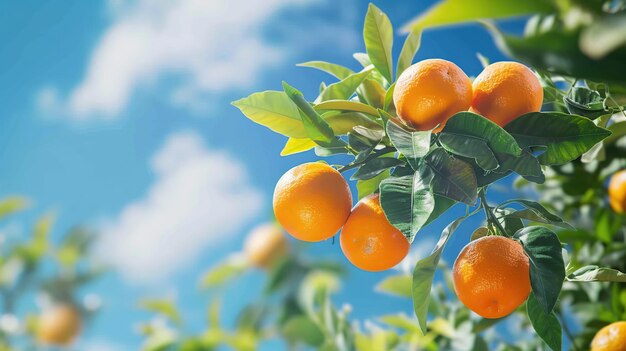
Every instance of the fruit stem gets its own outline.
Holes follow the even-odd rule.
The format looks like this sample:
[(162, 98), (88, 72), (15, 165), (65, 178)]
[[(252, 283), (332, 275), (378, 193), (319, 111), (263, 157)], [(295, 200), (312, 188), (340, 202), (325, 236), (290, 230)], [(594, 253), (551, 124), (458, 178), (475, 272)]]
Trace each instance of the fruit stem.
[(508, 234), (500, 222), (496, 217), (492, 211), (492, 208), (488, 205), (485, 188), (481, 188), (478, 194), (481, 200), (481, 207), (484, 209), (486, 218), (488, 223), (494, 226), (504, 235), (509, 236)]

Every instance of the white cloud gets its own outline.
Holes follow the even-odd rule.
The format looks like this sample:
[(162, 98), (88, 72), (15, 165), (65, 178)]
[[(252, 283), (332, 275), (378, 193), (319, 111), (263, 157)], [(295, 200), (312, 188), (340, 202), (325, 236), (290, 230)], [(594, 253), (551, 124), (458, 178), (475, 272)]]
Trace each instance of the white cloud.
[(115, 219), (103, 225), (102, 238), (98, 248), (99, 256), (116, 269), (129, 283), (148, 284), (163, 282), (169, 277), (190, 264), (202, 253), (233, 236), (258, 214), (262, 206), (262, 195), (250, 185), (245, 167), (227, 153), (207, 149), (200, 137), (192, 132), (173, 134), (152, 159), (151, 166), (157, 177), (144, 197), (128, 204)]
[[(269, 41), (263, 33), (269, 24), (275, 24), (278, 15), (287, 10), (297, 10), (302, 17), (316, 2), (323, 1), (332, 4), (332, 0), (134, 0), (110, 0), (107, 8), (114, 20), (106, 30), (93, 52), (84, 76), (79, 84), (70, 91), (67, 97), (50, 87), (43, 88), (38, 95), (38, 105), (44, 113), (56, 113), (63, 111), (74, 119), (103, 118), (115, 118), (122, 112), (138, 89), (151, 85), (163, 78), (173, 78), (174, 85), (168, 93), (170, 102), (195, 109), (205, 107), (207, 97), (231, 89), (248, 87), (253, 84), (257, 75), (270, 67), (280, 64), (286, 57), (288, 46)], [(306, 23), (306, 30), (291, 31), (298, 23), (287, 23), (283, 34), (288, 36), (298, 34), (297, 43), (326, 41), (326, 45), (346, 48), (346, 40), (359, 35), (352, 32), (352, 28), (341, 21), (339, 26), (320, 21), (314, 25)], [(349, 7), (334, 5), (343, 12)]]

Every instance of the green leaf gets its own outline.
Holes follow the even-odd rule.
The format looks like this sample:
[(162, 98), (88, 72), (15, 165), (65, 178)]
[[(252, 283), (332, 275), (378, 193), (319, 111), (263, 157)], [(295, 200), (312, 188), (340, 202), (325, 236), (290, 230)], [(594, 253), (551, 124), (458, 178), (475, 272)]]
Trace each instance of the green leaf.
[(592, 58), (597, 60), (601, 59), (609, 54), (619, 48), (623, 48), (626, 43), (626, 33), (624, 29), (626, 26), (626, 14), (622, 12), (614, 14), (610, 14), (593, 21), (589, 26), (582, 31), (580, 38), (580, 49), (587, 55)]
[(384, 171), (375, 177), (367, 180), (361, 180), (357, 181), (358, 201), (366, 196), (378, 191), (380, 183), (391, 175), (388, 169)]
[(565, 222), (558, 216), (547, 210), (544, 206), (537, 202), (523, 199), (513, 199), (502, 203), (497, 207), (501, 207), (511, 203), (519, 203), (530, 211), (535, 216), (528, 216), (522, 211), (516, 211), (506, 215), (508, 217), (518, 218), (522, 218), (540, 222), (554, 225), (562, 227), (566, 229), (574, 229), (572, 226)]
[(521, 155), (522, 151), (512, 136), (496, 124), (481, 116), (470, 112), (461, 112), (456, 114), (447, 121), (445, 127), (440, 133), (438, 139), (443, 147), (450, 152), (461, 156), (475, 159), (478, 166), (485, 170), (495, 170), (499, 165), (495, 154), (508, 154), (516, 157)]
[(378, 284), (375, 289), (376, 291), (393, 295), (401, 297), (412, 298), (412, 276), (404, 274), (399, 274), (387, 277)]
[(426, 156), (427, 163), (435, 174), (431, 183), (431, 187), (434, 193), (471, 205), (475, 204), (477, 199), (477, 182), (475, 174), (471, 165), (459, 159), (453, 158), (444, 150), (440, 148), (434, 150)]
[(366, 180), (371, 179), (377, 176), (383, 172), (388, 169), (399, 165), (404, 164), (404, 162), (394, 157), (378, 157), (369, 161), (358, 169), (352, 176), (351, 179), (356, 180)]
[(382, 130), (382, 127), (377, 122), (370, 118), (365, 114), (358, 112), (350, 112), (338, 113), (334, 111), (323, 113), (322, 118), (329, 124), (335, 135), (344, 135), (352, 131), (356, 127), (374, 128)]
[(314, 107), (315, 111), (334, 110), (357, 112), (361, 112), (369, 114), (373, 116), (378, 116), (378, 112), (376, 108), (360, 102), (347, 100), (329, 100), (318, 103)]
[(10, 215), (20, 211), (28, 207), (29, 203), (28, 199), (23, 197), (13, 196), (15, 197), (10, 197), (0, 200), (0, 220)]
[(411, 243), (416, 234), (427, 221), (434, 207), (434, 198), (428, 183), (430, 175), (416, 172), (412, 175), (400, 177), (390, 177), (382, 181), (380, 185), (380, 199), (381, 205), (386, 216), (390, 223), (403, 232), (403, 233)]
[(416, 169), (418, 164), (418, 159), (424, 157), (430, 149), (431, 135), (431, 131), (410, 131), (391, 121), (389, 121), (386, 128), (389, 138), (398, 151), (403, 154), (414, 169)]
[(369, 57), (366, 53), (355, 53), (354, 52), (353, 57), (358, 62), (365, 68), (366, 68), (372, 65), (372, 63)]
[(396, 79), (409, 67), (412, 65), (412, 62), (416, 54), (419, 49), (421, 42), (421, 34), (422, 34), (420, 30), (412, 30), (409, 34), (405, 40), (398, 59), (396, 71)]
[(313, 141), (309, 139), (289, 138), (280, 153), (280, 156), (286, 156), (307, 151), (314, 148), (317, 144)]
[(537, 299), (546, 313), (550, 313), (553, 309), (559, 296), (563, 282), (565, 278), (565, 270), (561, 248), (561, 244), (556, 234), (548, 229), (543, 227), (531, 226), (520, 230), (513, 236), (522, 242), (525, 252), (529, 258), (530, 268), (530, 277), (532, 289)]
[(232, 256), (214, 267), (204, 274), (201, 280), (200, 284), (202, 288), (212, 288), (223, 285), (229, 281), (245, 272), (248, 267), (248, 263), (243, 257), (237, 256)]
[(298, 64), (296, 66), (315, 68), (330, 74), (339, 79), (342, 80), (355, 73), (350, 69), (340, 65), (327, 62), (323, 61), (310, 61)]
[(589, 119), (579, 116), (553, 112), (548, 113), (534, 112), (519, 117), (504, 127), (517, 141), (520, 147), (545, 147), (546, 151), (537, 157), (541, 164), (548, 165), (563, 164), (571, 161), (579, 157), (590, 149), (597, 143), (610, 135), (608, 130), (598, 127)]
[(332, 129), (311, 106), (305, 99), (301, 92), (287, 84), (286, 82), (283, 82), (283, 87), (287, 96), (294, 102), (298, 109), (302, 112), (301, 117), (308, 137), (312, 140), (318, 143), (332, 143), (334, 139), (334, 133)]
[(392, 60), (393, 30), (392, 25), (387, 15), (370, 2), (365, 19), (363, 34), (366, 50), (371, 61), (374, 66), (390, 84), (393, 80), (392, 76), (393, 64)]
[(493, 172), (498, 173), (506, 173), (510, 171), (513, 171), (530, 181), (541, 184), (545, 181), (545, 176), (538, 159), (525, 149), (519, 157), (503, 154), (496, 154), (500, 167)]
[(589, 265), (581, 268), (570, 274), (567, 278), (568, 281), (587, 282), (615, 282), (626, 283), (626, 274), (617, 270), (609, 268), (603, 267), (599, 267), (595, 265)]
[(599, 92), (585, 87), (573, 87), (568, 95), (563, 97), (564, 102), (567, 108), (570, 113), (586, 117), (591, 119), (595, 119), (610, 112), (604, 109), (604, 101)]
[(231, 103), (236, 107), (248, 118), (254, 122), (264, 126), (276, 132), (289, 137), (298, 138), (306, 138), (307, 134), (303, 125), (298, 108), (284, 92), (274, 91), (266, 91), (253, 94)]
[(387, 90), (385, 96), (383, 107), (384, 112), (385, 111), (389, 111), (390, 109), (391, 108), (396, 109), (393, 105), (393, 95), (395, 88), (395, 84), (397, 83), (393, 83)]
[(300, 342), (315, 347), (321, 346), (324, 342), (324, 334), (318, 325), (306, 315), (298, 315), (287, 320), (281, 327), (282, 336), (288, 341), (295, 342)]
[(379, 82), (370, 78), (368, 78), (363, 81), (361, 86), (358, 88), (357, 93), (361, 99), (365, 101), (369, 105), (375, 108), (383, 108), (386, 92)]
[(429, 300), (432, 284), (437, 266), (438, 266), (441, 255), (446, 244), (452, 234), (467, 217), (461, 217), (449, 224), (443, 231), (440, 238), (431, 255), (417, 262), (413, 272), (412, 292), (414, 311), (423, 334), (426, 334), (427, 328), (427, 319)]
[(353, 74), (342, 80), (328, 86), (318, 97), (315, 102), (317, 104), (329, 100), (347, 100), (355, 93), (357, 89), (371, 73), (371, 69), (365, 69), (363, 71)]
[(462, 23), (490, 18), (494, 19), (512, 17), (525, 16), (538, 13), (550, 13), (555, 10), (552, 3), (541, 0), (513, 1), (503, 1), (475, 0), (470, 1), (464, 0), (445, 0), (438, 3), (411, 21), (403, 27), (402, 31), (414, 30)]
[(532, 325), (538, 336), (554, 351), (562, 351), (562, 331), (560, 322), (554, 312), (546, 313), (533, 293), (531, 293), (527, 301), (526, 306), (527, 314)]
[(139, 306), (142, 309), (160, 314), (168, 319), (174, 323), (178, 325), (182, 325), (182, 319), (176, 307), (172, 301), (168, 299), (144, 299), (140, 301)]

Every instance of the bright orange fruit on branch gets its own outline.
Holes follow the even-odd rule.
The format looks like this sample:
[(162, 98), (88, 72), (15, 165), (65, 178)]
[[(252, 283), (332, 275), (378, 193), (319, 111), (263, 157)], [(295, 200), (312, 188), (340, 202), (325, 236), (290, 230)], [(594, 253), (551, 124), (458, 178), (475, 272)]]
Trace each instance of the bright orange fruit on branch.
[(410, 244), (405, 236), (387, 220), (380, 203), (378, 194), (372, 194), (360, 200), (354, 208), (343, 228), (340, 237), (340, 243), (343, 253), (352, 264), (361, 269), (368, 271), (380, 271), (395, 267), (409, 252)]
[(43, 313), (38, 321), (37, 330), (37, 339), (40, 343), (45, 345), (64, 346), (71, 344), (80, 332), (82, 325), (82, 320), (80, 312), (74, 306), (67, 304), (63, 304), (51, 308)]
[(526, 300), (531, 290), (529, 270), (529, 261), (520, 243), (508, 238), (500, 236), (486, 236), (471, 242), (465, 246), (454, 263), (453, 270), (454, 287), (459, 298), (463, 304), (476, 313), (485, 318), (499, 318), (508, 315)]
[(268, 268), (287, 253), (289, 249), (289, 245), (286, 237), (283, 233), (281, 228), (275, 223), (267, 223), (258, 226), (248, 235), (244, 244), (244, 253), (250, 263), (255, 267), (264, 269)]
[(279, 180), (274, 191), (273, 204), (274, 212), (278, 221), (285, 230), (297, 239), (310, 242), (322, 241), (331, 237), (339, 231), (349, 216), (352, 204), (351, 192), (348, 184), (340, 173), (325, 163), (306, 163), (295, 167), (286, 172)]
[(626, 321), (619, 322), (616, 322), (602, 328), (595, 336), (591, 345), (591, 351), (626, 351)]
[(618, 213), (626, 213), (626, 170), (622, 170), (614, 174), (611, 178), (609, 185), (608, 191), (609, 197), (609, 202), (614, 211)]
[(472, 100), (472, 83), (466, 74), (452, 62), (440, 59), (427, 59), (412, 65), (401, 74), (396, 83), (393, 95), (394, 102), (398, 116), (407, 124), (420, 131), (430, 130), (440, 125), (436, 131), (441, 130), (448, 119), (459, 111), (468, 111)]
[(499, 125), (504, 126), (523, 114), (540, 111), (543, 101), (543, 91), (540, 81), (530, 69), (522, 64), (515, 62), (497, 62), (486, 67), (476, 78), (473, 83), (473, 97), (470, 111), (477, 113), (489, 119)]

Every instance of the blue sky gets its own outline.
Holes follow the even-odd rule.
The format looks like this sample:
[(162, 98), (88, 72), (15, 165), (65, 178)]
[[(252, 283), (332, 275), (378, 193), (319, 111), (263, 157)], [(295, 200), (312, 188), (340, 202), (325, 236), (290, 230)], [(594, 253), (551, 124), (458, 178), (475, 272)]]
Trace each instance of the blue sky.
[[(198, 330), (204, 322), (207, 295), (197, 289), (197, 278), (209, 267), (240, 247), (245, 233), (271, 216), (271, 196), (276, 180), (290, 167), (315, 158), (311, 152), (283, 158), (279, 157), (285, 138), (247, 120), (229, 102), (256, 91), (280, 88), (283, 79), (313, 98), (321, 80), (331, 81), (327, 75), (294, 65), (308, 60), (326, 60), (358, 68), (350, 53), (364, 50), (361, 37), (362, 20), (368, 4), (364, 1), (338, 0), (207, 0), (168, 1), (128, 0), (91, 1), (69, 0), (62, 2), (26, 0), (0, 3), (0, 165), (0, 197), (20, 193), (35, 201), (32, 210), (21, 219), (27, 220), (47, 209), (56, 209), (59, 218), (53, 234), (57, 238), (74, 224), (85, 223), (101, 230), (103, 238), (98, 247), (98, 256), (111, 259), (116, 271), (86, 290), (102, 294), (106, 306), (82, 340), (83, 347), (113, 351), (137, 349), (141, 341), (133, 326), (147, 315), (135, 309), (140, 296), (173, 296), (181, 306), (189, 330)], [(454, 61), (471, 76), (481, 72), (477, 51), (494, 61), (505, 59), (494, 46), (486, 31), (477, 25), (426, 32), (416, 60), (437, 57)], [(411, 302), (371, 293), (373, 286), (388, 273), (367, 273), (353, 270), (336, 302), (352, 304), (355, 318), (390, 312), (411, 312)], [(252, 288), (264, 278), (259, 274), (250, 274), (224, 291), (224, 321), (231, 321), (238, 307), (259, 293)], [(398, 28), (433, 2), (377, 2)], [(443, 226), (464, 210), (459, 208), (426, 229), (415, 242), (428, 252)], [(448, 246), (444, 258), (451, 262), (478, 223), (478, 218), (464, 225)], [(306, 245), (306, 251), (344, 261), (337, 245), (328, 242)], [(502, 25), (508, 31), (521, 31), (519, 21)], [(399, 52), (403, 37), (397, 33), (394, 53)]]

